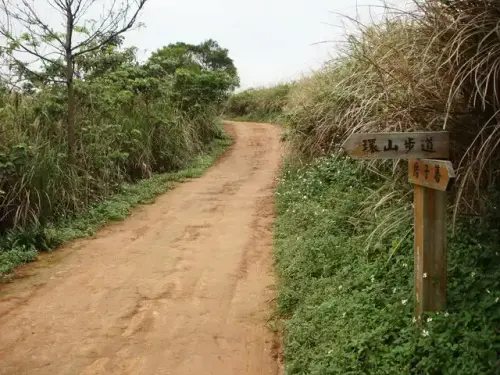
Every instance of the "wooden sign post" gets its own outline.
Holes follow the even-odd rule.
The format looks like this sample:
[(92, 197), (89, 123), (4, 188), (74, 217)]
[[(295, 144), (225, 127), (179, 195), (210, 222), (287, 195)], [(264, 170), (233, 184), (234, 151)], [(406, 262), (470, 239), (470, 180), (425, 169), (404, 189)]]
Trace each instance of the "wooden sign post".
[(436, 159), (449, 157), (449, 132), (427, 132), (425, 133), (388, 133), (354, 134), (344, 143), (343, 148), (353, 157), (359, 159), (409, 159), (409, 180), (414, 186), (414, 273), (415, 295), (415, 316), (420, 317), (423, 312), (438, 311), (444, 308), (446, 303), (447, 266), (446, 243), (446, 211), (447, 199), (446, 192), (455, 176), (451, 162)]
[(424, 159), (409, 159), (409, 181), (414, 184), (414, 272), (415, 294), (415, 314), (418, 318), (424, 311), (441, 311), (446, 305), (447, 261), (446, 246), (447, 242), (446, 231), (446, 216), (447, 196), (446, 192), (450, 183), (455, 177), (451, 162), (447, 161)]

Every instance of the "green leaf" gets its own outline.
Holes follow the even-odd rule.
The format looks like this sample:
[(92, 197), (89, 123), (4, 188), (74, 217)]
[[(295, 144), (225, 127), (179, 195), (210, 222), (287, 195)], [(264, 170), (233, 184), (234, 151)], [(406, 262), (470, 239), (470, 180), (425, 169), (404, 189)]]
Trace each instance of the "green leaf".
[(76, 25), (75, 27), (74, 25), (74, 31), (80, 33), (88, 35), (90, 34), (89, 30), (84, 26), (80, 26)]

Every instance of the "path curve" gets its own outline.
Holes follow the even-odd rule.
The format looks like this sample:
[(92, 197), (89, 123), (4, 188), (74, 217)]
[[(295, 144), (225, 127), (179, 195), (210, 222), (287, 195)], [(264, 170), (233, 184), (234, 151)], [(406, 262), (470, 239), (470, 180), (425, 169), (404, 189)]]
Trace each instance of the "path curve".
[(26, 269), (24, 273), (29, 276), (0, 287), (0, 374), (74, 375), (79, 374), (192, 375), (275, 375), (279, 373), (275, 336), (265, 327), (271, 313), (270, 301), (274, 298), (274, 281), (272, 273), (272, 249), (273, 191), (282, 153), (279, 128), (271, 125), (247, 123), (226, 123), (226, 129), (235, 140), (233, 147), (201, 178), (184, 183), (156, 200), (155, 204), (136, 209), (130, 218), (101, 230), (95, 238), (76, 241)]

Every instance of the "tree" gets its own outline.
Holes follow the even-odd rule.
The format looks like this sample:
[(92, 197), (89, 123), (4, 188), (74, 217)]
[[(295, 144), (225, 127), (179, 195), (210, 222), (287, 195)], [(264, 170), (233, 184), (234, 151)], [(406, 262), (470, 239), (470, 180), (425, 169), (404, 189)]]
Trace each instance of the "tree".
[[(200, 72), (198, 71), (224, 72), (233, 78), (237, 78), (237, 70), (232, 59), (228, 55), (228, 50), (221, 47), (216, 41), (210, 39), (198, 45), (187, 44), (180, 42), (166, 46), (153, 53), (149, 62), (160, 64), (164, 70), (170, 74), (174, 74), (176, 70), (180, 68)], [(240, 83), (235, 80), (235, 88)]]
[[(69, 158), (72, 163), (75, 157), (76, 136), (75, 121), (75, 100), (74, 81), (78, 59), (83, 61), (85, 56), (102, 49), (119, 43), (121, 35), (133, 27), (147, 0), (124, 0), (119, 3), (115, 0), (48, 0), (44, 3), (51, 8), (51, 12), (45, 18), (35, 4), (35, 0), (1, 0), (0, 9), (5, 18), (0, 25), (0, 35), (6, 40), (6, 46), (0, 52), (10, 56), (12, 65), (16, 68), (18, 75), (25, 79), (45, 81), (49, 79), (56, 83), (66, 84), (67, 94), (67, 117), (66, 126)], [(98, 21), (88, 18), (90, 13), (95, 12), (95, 7), (102, 5), (101, 17)], [(63, 31), (58, 31), (52, 26), (59, 20), (65, 27)], [(25, 56), (36, 58), (32, 62)], [(39, 66), (32, 67), (34, 61)], [(36, 0), (37, 6), (41, 0)]]
[(172, 100), (184, 111), (196, 114), (200, 111), (204, 111), (208, 103), (219, 107), (226, 101), (229, 95), (239, 84), (237, 70), (232, 60), (228, 55), (228, 50), (223, 48), (215, 41), (210, 39), (198, 45), (187, 44), (180, 42), (166, 46), (153, 53), (147, 64), (150, 67), (160, 67), (159, 74), (165, 74), (172, 82), (173, 87)]
[(228, 55), (228, 50), (220, 47), (216, 41), (210, 39), (192, 48), (195, 60), (206, 70), (215, 71), (223, 71), (235, 77), (237, 71), (232, 59)]

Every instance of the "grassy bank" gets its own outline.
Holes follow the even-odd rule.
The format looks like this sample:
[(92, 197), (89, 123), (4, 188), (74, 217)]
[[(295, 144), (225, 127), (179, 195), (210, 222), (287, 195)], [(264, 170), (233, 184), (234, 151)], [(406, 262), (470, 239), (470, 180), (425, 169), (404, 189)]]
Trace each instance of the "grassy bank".
[(38, 251), (50, 251), (55, 249), (63, 243), (74, 239), (92, 236), (97, 230), (110, 221), (122, 220), (129, 215), (131, 208), (140, 204), (152, 203), (155, 197), (169, 190), (177, 182), (181, 182), (185, 179), (199, 177), (232, 143), (231, 139), (224, 136), (212, 142), (205, 152), (197, 156), (188, 163), (186, 167), (178, 171), (153, 175), (151, 178), (141, 180), (136, 183), (126, 183), (121, 185), (117, 193), (102, 202), (90, 206), (78, 215), (70, 217), (65, 220), (51, 222), (17, 230), (11, 230), (0, 238), (0, 276), (7, 274), (18, 266), (36, 259)]
[(452, 375), (497, 374), (500, 363), (500, 301), (500, 259), (498, 247), (500, 236), (498, 225), (500, 207), (491, 202), (489, 215), (481, 219), (458, 219), (456, 236), (449, 241), (449, 266), (448, 307), (446, 313), (426, 315), (421, 323), (413, 320), (413, 247), (410, 199), (394, 190), (390, 199), (380, 199), (388, 194), (384, 177), (373, 173), (363, 166), (347, 159), (320, 158), (303, 168), (285, 167), (277, 193), (277, 218), (275, 236), (277, 267), (280, 276), (279, 311), (285, 322), (285, 359), (287, 375), (298, 374), (322, 375), (337, 374), (447, 374)]

